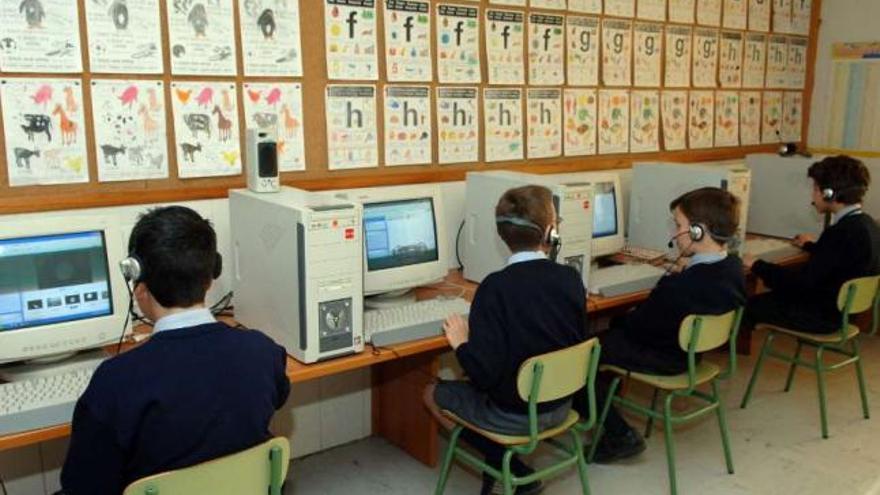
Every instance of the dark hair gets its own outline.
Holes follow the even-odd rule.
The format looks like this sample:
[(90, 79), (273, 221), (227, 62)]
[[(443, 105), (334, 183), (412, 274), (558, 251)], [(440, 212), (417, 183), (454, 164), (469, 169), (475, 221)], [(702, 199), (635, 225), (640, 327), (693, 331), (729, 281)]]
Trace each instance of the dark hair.
[(739, 200), (731, 193), (722, 189), (714, 187), (705, 187), (691, 191), (680, 196), (671, 202), (669, 207), (671, 211), (678, 207), (691, 224), (700, 224), (706, 228), (706, 233), (716, 241), (725, 244), (736, 235), (739, 219)]
[(828, 157), (811, 165), (807, 174), (809, 178), (813, 179), (820, 190), (829, 188), (834, 191), (833, 200), (844, 204), (853, 204), (861, 202), (870, 184), (870, 172), (860, 160), (844, 155)]
[(137, 256), (142, 264), (142, 280), (158, 303), (167, 308), (176, 307), (189, 307), (203, 302), (217, 265), (216, 234), (210, 223), (193, 210), (182, 206), (167, 206), (153, 209), (140, 216), (129, 237), (129, 252)]
[(508, 190), (502, 195), (497, 204), (495, 211), (496, 217), (502, 217), (507, 216), (519, 218), (536, 224), (541, 230), (504, 222), (497, 223), (497, 232), (511, 250), (515, 252), (534, 248), (542, 244), (546, 227), (553, 222), (553, 207), (551, 191), (546, 187), (534, 185), (529, 185)]

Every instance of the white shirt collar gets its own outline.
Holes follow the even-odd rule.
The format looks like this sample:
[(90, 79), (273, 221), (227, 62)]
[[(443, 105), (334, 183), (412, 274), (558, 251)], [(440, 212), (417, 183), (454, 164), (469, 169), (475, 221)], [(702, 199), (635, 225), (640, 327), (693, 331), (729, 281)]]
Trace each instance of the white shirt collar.
[(159, 332), (197, 326), (217, 322), (208, 308), (198, 308), (168, 315), (159, 319), (154, 326), (154, 332)]
[(687, 269), (698, 264), (712, 264), (724, 260), (728, 255), (727, 251), (718, 252), (696, 253), (690, 257), (687, 264)]
[(543, 259), (547, 259), (547, 255), (542, 251), (523, 251), (512, 254), (508, 260), (507, 265), (509, 266), (517, 263), (536, 260)]
[[(857, 204), (849, 205), (843, 208), (836, 213), (832, 214), (830, 225), (834, 225), (843, 218), (851, 214), (862, 209), (862, 204)], [(860, 214), (859, 212), (854, 214)]]

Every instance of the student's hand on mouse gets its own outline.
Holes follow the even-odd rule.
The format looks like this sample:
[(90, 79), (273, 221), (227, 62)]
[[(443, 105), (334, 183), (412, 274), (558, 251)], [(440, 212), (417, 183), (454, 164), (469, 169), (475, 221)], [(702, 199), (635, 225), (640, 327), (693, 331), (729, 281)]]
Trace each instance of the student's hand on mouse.
[(453, 314), (448, 317), (444, 323), (443, 328), (446, 337), (451, 347), (455, 350), (461, 345), (468, 341), (469, 329), (468, 322), (459, 314)]
[(800, 234), (795, 236), (792, 240), (792, 244), (802, 249), (806, 243), (814, 242), (814, 237), (810, 234)]
[(751, 255), (745, 254), (742, 257), (742, 262), (745, 268), (751, 270), (752, 267), (757, 260), (757, 258)]

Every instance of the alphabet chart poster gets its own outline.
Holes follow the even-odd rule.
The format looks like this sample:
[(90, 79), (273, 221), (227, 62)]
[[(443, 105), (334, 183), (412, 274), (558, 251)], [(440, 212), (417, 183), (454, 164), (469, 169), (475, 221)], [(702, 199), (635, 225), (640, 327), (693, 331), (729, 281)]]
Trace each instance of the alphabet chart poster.
[(676, 90), (662, 92), (661, 107), (662, 127), (663, 131), (664, 149), (670, 151), (687, 149), (687, 136), (688, 122), (687, 118), (688, 104), (688, 95), (687, 91)]
[(431, 81), (433, 77), (430, 38), (431, 29), (430, 22), (430, 3), (426, 1), (402, 0), (385, 0), (385, 27), (386, 70), (388, 81)]
[(325, 38), (328, 79), (367, 80), (378, 80), (377, 49), (377, 26), (375, 0), (326, 0), (325, 9)]
[(93, 80), (91, 96), (94, 127), (94, 140), (99, 182), (168, 178), (167, 137), (164, 84), (160, 81)]
[(564, 155), (571, 156), (596, 155), (597, 150), (596, 136), (597, 124), (597, 98), (595, 89), (579, 89), (565, 88), (564, 93)]
[(226, 75), (231, 76), (236, 74), (236, 51), (233, 8), (232, 0), (218, 0), (210, 2), (194, 2), (180, 1), (167, 3), (169, 37), (171, 56), (171, 72), (176, 75)]
[(629, 86), (631, 82), (632, 39), (632, 21), (609, 19), (604, 19), (603, 24), (603, 52), (602, 56), (603, 64), (602, 70), (604, 86)]
[(159, 8), (158, 0), (143, 0), (135, 2), (127, 2), (115, 0), (102, 2), (85, 2), (90, 68), (91, 73), (162, 73), (164, 65), (162, 59)]
[(487, 162), (523, 159), (522, 102), (522, 90), (517, 88), (490, 88), (484, 90), (485, 149), (485, 158)]
[(743, 46), (742, 32), (721, 32), (720, 57), (720, 65), (719, 74), (721, 87), (728, 88), (739, 88), (742, 84)]
[(745, 146), (750, 145), (757, 145), (761, 143), (761, 93), (757, 91), (740, 92), (740, 137), (741, 145)]
[(787, 70), (788, 46), (786, 36), (769, 36), (766, 81), (766, 87), (771, 88), (784, 88), (788, 86), (789, 80), (789, 76)]
[(663, 29), (662, 24), (652, 23), (636, 23), (634, 30), (634, 85), (642, 87), (659, 87), (661, 83), (661, 64)]
[(685, 24), (694, 24), (695, 20), (695, 4), (696, 0), (669, 0), (669, 21), (671, 22)]
[(772, 0), (772, 29), (774, 33), (792, 33), (791, 27), (792, 21), (791, 15), (792, 13), (792, 0)]
[(765, 144), (774, 144), (779, 142), (781, 138), (782, 115), (783, 109), (783, 97), (782, 92), (774, 91), (766, 91), (763, 96), (762, 115), (762, 142)]
[(566, 0), (531, 0), (531, 8), (538, 8), (560, 10), (566, 10)]
[(239, 175), (241, 171), (241, 160), (236, 89), (234, 84), (215, 82), (173, 82), (171, 85), (178, 173), (179, 177), (184, 178), (231, 175)]
[(88, 182), (89, 178), (82, 106), (82, 90), (80, 81), (73, 79), (17, 79), (0, 79), (0, 103), (3, 113), (6, 160), (9, 183), (12, 187), (43, 184), (82, 183)]
[(481, 83), (479, 16), (479, 7), (441, 4), (437, 8), (437, 39), (438, 61), (438, 78), (440, 83)]
[(794, 34), (804, 35), (805, 36), (809, 35), (810, 31), (812, 8), (812, 0), (792, 0), (791, 32)]
[(690, 91), (688, 136), (689, 146), (692, 149), (710, 148), (713, 146), (714, 116), (714, 106), (715, 104), (713, 91)]
[(724, 0), (723, 5), (723, 28), (745, 30), (747, 23), (748, 0)]
[(374, 85), (329, 85), (326, 89), (326, 115), (328, 138), (328, 169), (333, 170), (374, 167), (378, 167), (378, 145), (376, 107), (376, 90)]
[(721, 25), (722, 7), (722, 0), (697, 0), (696, 9), (696, 22), (700, 25), (717, 27)]
[(718, 91), (715, 96), (716, 102), (715, 115), (716, 113), (715, 134), (715, 141), (714, 145), (717, 147), (739, 146), (739, 108), (740, 104), (739, 99), (739, 93), (735, 91)]
[(599, 81), (599, 19), (594, 17), (566, 16), (568, 46), (566, 67), (568, 86), (597, 86)]
[(764, 88), (767, 43), (766, 42), (767, 36), (759, 33), (746, 33), (745, 44), (745, 53), (743, 65), (743, 87), (750, 88)]
[(455, 87), (437, 88), (437, 117), (439, 137), (438, 141), (439, 151), (439, 163), (444, 164), (454, 163), (475, 162), (479, 161), (479, 109), (478, 88)]
[(525, 7), (528, 0), (489, 0), (490, 4), (502, 5), (517, 6)]
[(73, 73), (82, 71), (79, 24), (77, 2), (69, 0), (7, 0), (0, 3), (0, 23), (3, 27), (2, 34), (2, 50), (0, 50), (0, 70), (12, 72), (38, 72)]
[(560, 85), (565, 83), (564, 53), (564, 45), (565, 41), (563, 23), (565, 18), (560, 15), (533, 14), (529, 14), (529, 84), (538, 85)]
[(636, 0), (605, 0), (605, 6), (604, 13), (609, 16), (626, 17), (635, 17), (635, 4)]
[(640, 90), (631, 92), (631, 110), (630, 153), (659, 151), (660, 109), (660, 99), (658, 90)]
[(252, 0), (239, 0), (239, 13), (240, 17), (244, 67), (244, 74), (250, 76), (303, 76), (301, 53), (299, 2), (263, 2), (263, 6)]
[(432, 162), (432, 145), (430, 88), (426, 86), (385, 86), (384, 91), (384, 134), (385, 164), (390, 166), (401, 165), (427, 164)]
[(748, 30), (753, 31), (768, 32), (770, 31), (771, 9), (771, 2), (774, 0), (749, 0), (748, 13)]
[(788, 79), (786, 87), (792, 89), (801, 89), (805, 87), (807, 56), (808, 42), (807, 38), (795, 37), (788, 38), (787, 57), (787, 64), (786, 69), (788, 73)]
[(562, 152), (562, 119), (561, 90), (557, 88), (549, 89), (529, 89), (527, 95), (528, 138), (527, 142), (528, 150), (527, 154), (528, 158), (542, 158), (560, 156)]
[(693, 85), (696, 87), (717, 87), (718, 60), (718, 31), (711, 29), (696, 29), (694, 37), (693, 76)]
[(485, 33), (487, 49), (489, 84), (524, 84), (524, 66), (523, 47), (524, 39), (524, 16), (522, 12), (488, 10)]
[(666, 0), (638, 0), (637, 9), (637, 17), (641, 19), (659, 21), (666, 21), (666, 8), (667, 10)]
[(599, 125), (598, 129), (599, 143), (599, 154), (626, 153), (629, 149), (629, 90), (599, 90)]
[(568, 8), (570, 11), (583, 13), (598, 14), (602, 14), (602, 0), (568, 0)]
[(684, 26), (666, 26), (665, 65), (665, 86), (677, 88), (682, 87), (690, 87), (691, 73), (692, 28)]
[(783, 140), (787, 142), (801, 142), (803, 96), (801, 92), (785, 92), (783, 103), (783, 114), (781, 134)]
[(304, 136), (302, 90), (300, 83), (243, 83), (245, 117), (245, 128), (274, 131), (276, 136), (279, 170), (283, 172), (305, 170)]

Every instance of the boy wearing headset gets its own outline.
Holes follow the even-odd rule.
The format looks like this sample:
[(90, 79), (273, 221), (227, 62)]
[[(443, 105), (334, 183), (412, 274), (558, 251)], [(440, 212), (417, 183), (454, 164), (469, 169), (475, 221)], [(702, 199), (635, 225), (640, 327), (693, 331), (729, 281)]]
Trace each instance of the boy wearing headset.
[[(455, 425), (439, 411), (447, 410), (469, 423), (491, 431), (514, 435), (528, 435), (528, 409), (517, 393), (517, 378), (520, 365), (531, 357), (575, 345), (586, 339), (586, 294), (579, 274), (573, 268), (557, 264), (548, 258), (558, 246), (557, 219), (550, 190), (540, 186), (525, 186), (507, 191), (500, 199), (496, 207), (497, 232), (513, 253), (504, 269), (489, 275), (477, 288), (467, 321), (459, 315), (451, 315), (444, 324), (444, 332), (469, 380), (440, 382), (427, 388), (424, 397), (426, 405), (443, 426), (451, 430)], [(566, 418), (571, 402), (569, 397), (538, 405), (538, 430), (554, 427)], [(500, 469), (504, 448), (465, 428), (461, 437), (484, 454), (488, 463)], [(533, 471), (515, 456), (510, 466), (515, 476), (525, 476)], [(518, 495), (538, 493), (543, 488), (540, 480), (515, 490)], [(496, 481), (485, 474), (481, 494), (492, 493)]]
[[(618, 366), (636, 372), (671, 375), (687, 371), (687, 353), (680, 348), (678, 339), (680, 323), (690, 314), (724, 314), (744, 304), (746, 300), (745, 278), (742, 263), (738, 257), (727, 254), (726, 243), (735, 236), (738, 226), (738, 199), (720, 188), (702, 188), (687, 193), (672, 201), (670, 205), (676, 228), (669, 245), (676, 244), (682, 260), (686, 260), (681, 271), (663, 276), (646, 301), (621, 318), (613, 320), (609, 331), (600, 336), (602, 351), (600, 363)], [(611, 406), (604, 424), (605, 429), (594, 457), (595, 462), (606, 463), (636, 455), (645, 450), (645, 443), (640, 434), (627, 424), (615, 408)], [(600, 379), (597, 383), (597, 407), (603, 407), (609, 392), (610, 380)], [(584, 415), (587, 406), (576, 399), (575, 408)]]
[(808, 176), (813, 180), (812, 203), (819, 214), (831, 214), (831, 222), (815, 243), (809, 235), (798, 235), (792, 242), (809, 253), (810, 257), (806, 264), (798, 268), (789, 269), (748, 256), (744, 256), (744, 263), (771, 291), (751, 298), (747, 307), (743, 325), (746, 329), (759, 322), (768, 323), (811, 333), (830, 333), (839, 330), (841, 315), (837, 308), (837, 298), (840, 288), (846, 280), (880, 273), (880, 230), (873, 218), (862, 210), (861, 202), (870, 184), (870, 174), (862, 162), (847, 156), (834, 156), (815, 163), (808, 170)]
[(238, 330), (215, 320), (205, 305), (206, 291), (221, 272), (221, 259), (216, 247), (216, 235), (210, 223), (188, 207), (172, 206), (154, 209), (140, 217), (129, 238), (129, 258), (122, 263), (125, 276), (133, 285), (133, 296), (146, 317), (155, 323), (151, 339), (142, 345), (101, 363), (75, 407), (70, 445), (61, 476), (64, 495), (120, 494), (129, 483), (146, 476), (192, 465), (249, 448), (271, 437), (267, 427), (274, 411), (284, 405), (289, 393), (289, 382), (285, 374), (286, 351), (260, 332)]

